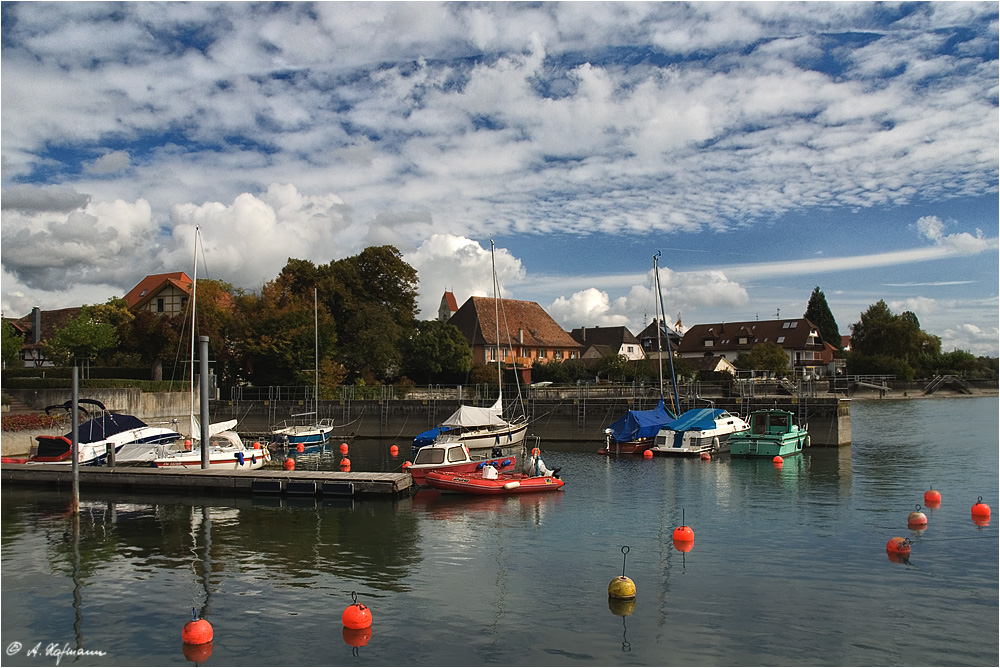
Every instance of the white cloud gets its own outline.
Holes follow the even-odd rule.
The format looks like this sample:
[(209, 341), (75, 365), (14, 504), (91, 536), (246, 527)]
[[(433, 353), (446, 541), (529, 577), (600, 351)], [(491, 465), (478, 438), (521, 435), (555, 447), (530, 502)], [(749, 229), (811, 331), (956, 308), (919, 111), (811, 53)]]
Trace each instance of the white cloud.
[(997, 357), (1000, 346), (1000, 328), (995, 326), (981, 327), (967, 323), (952, 328), (946, 329), (941, 336), (942, 340), (942, 351), (949, 352), (956, 349), (965, 350), (976, 355)]
[(932, 241), (938, 246), (950, 249), (958, 254), (967, 255), (978, 253), (988, 249), (996, 247), (996, 239), (986, 239), (981, 229), (977, 229), (975, 236), (965, 232), (948, 235), (944, 235), (945, 223), (935, 216), (923, 216), (916, 223), (920, 235)]
[(130, 167), (131, 161), (128, 151), (113, 151), (102, 156), (86, 166), (87, 171), (94, 174), (103, 175), (115, 174), (126, 170)]

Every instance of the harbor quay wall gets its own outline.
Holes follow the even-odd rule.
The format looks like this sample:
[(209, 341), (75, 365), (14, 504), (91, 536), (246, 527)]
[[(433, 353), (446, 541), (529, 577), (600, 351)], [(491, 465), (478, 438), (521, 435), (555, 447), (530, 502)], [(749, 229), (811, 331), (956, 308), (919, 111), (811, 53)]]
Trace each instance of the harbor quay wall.
[[(367, 438), (388, 439), (407, 444), (419, 433), (436, 426), (457, 410), (460, 404), (457, 400), (396, 399), (392, 400), (319, 401), (318, 417), (331, 419), (337, 427), (332, 435), (334, 439)], [(658, 398), (589, 398), (562, 398), (530, 399), (525, 402), (525, 411), (531, 421), (528, 434), (546, 441), (591, 442), (596, 444), (604, 442), (604, 429), (631, 409), (644, 410), (655, 408)], [(849, 445), (851, 441), (850, 399), (832, 397), (801, 399), (787, 396), (724, 399), (713, 400), (714, 406), (743, 416), (756, 409), (777, 408), (789, 411), (808, 424), (812, 445), (835, 447)], [(290, 415), (301, 411), (303, 406), (295, 402), (244, 402), (216, 401), (212, 408), (213, 420), (236, 418), (241, 422), (240, 430), (263, 437), (274, 415)], [(681, 404), (681, 410), (708, 406), (703, 399), (697, 406)], [(492, 405), (492, 401), (479, 401), (480, 406)]]

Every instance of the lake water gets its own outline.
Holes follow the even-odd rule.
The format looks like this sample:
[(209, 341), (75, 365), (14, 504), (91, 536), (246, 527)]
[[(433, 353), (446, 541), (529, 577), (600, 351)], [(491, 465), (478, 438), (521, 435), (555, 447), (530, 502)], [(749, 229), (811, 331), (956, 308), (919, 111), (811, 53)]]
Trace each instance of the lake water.
[[(998, 515), (986, 527), (973, 524), (970, 509), (980, 496), (998, 514), (998, 400), (993, 398), (855, 402), (852, 407), (854, 444), (849, 448), (808, 450), (776, 469), (769, 460), (608, 458), (595, 454), (599, 442), (541, 445), (548, 466), (561, 466), (566, 486), (558, 493), (493, 499), (444, 496), (428, 490), (400, 500), (324, 501), (83, 493), (77, 545), (66, 494), (5, 485), (2, 490), (2, 640), (5, 665), (186, 665), (180, 633), (196, 607), (215, 628), (208, 666), (333, 665), (411, 666), (740, 665), (998, 665)], [(372, 636), (359, 648), (347, 643), (340, 618), (353, 593), (372, 611)], [(353, 470), (389, 470), (400, 465), (384, 443), (369, 441), (351, 446)], [(623, 568), (638, 590), (631, 614), (608, 604), (608, 584), (623, 571), (622, 546), (630, 548)], [(906, 518), (932, 486), (944, 497), (922, 533), (907, 530)], [(887, 557), (886, 542), (896, 535), (914, 540), (909, 561), (897, 564)], [(671, 533), (683, 520), (696, 535), (690, 552), (675, 550)], [(330, 467), (340, 455), (302, 455), (298, 467)], [(78, 648), (104, 655), (55, 655)]]

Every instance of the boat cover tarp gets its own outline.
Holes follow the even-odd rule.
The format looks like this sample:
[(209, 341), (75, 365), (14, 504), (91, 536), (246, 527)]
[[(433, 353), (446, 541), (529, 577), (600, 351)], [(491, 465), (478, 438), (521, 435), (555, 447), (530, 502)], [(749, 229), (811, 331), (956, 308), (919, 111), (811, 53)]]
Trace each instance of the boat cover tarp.
[(506, 425), (507, 421), (503, 419), (502, 414), (501, 400), (499, 399), (492, 407), (476, 407), (463, 405), (446, 420), (442, 422), (442, 426), (457, 428), (469, 428), (485, 426), (501, 426)]
[(693, 409), (684, 413), (667, 425), (667, 428), (677, 432), (686, 431), (702, 431), (716, 428), (715, 419), (725, 411), (721, 409), (705, 408)]
[(451, 427), (446, 427), (440, 426), (420, 433), (413, 439), (412, 448), (417, 449), (429, 445), (435, 442), (438, 436), (442, 433), (449, 431)]
[[(134, 416), (126, 414), (105, 413), (101, 416), (85, 422), (78, 427), (78, 434), (79, 442), (84, 443), (98, 442), (105, 440), (111, 436), (125, 431), (147, 427), (146, 423)], [(72, 430), (64, 436), (68, 439), (72, 439)]]
[(619, 443), (625, 443), (645, 438), (653, 438), (660, 430), (677, 417), (666, 409), (662, 397), (656, 408), (649, 410), (630, 410), (623, 417), (611, 424), (609, 428), (612, 438)]

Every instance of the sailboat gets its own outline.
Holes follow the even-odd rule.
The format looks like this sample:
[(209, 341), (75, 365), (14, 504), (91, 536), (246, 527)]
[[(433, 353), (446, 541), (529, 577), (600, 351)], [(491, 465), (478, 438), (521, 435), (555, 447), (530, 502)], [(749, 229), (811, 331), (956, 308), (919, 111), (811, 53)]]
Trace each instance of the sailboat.
[[(509, 420), (503, 416), (502, 375), (501, 356), (497, 354), (498, 399), (489, 407), (462, 405), (438, 427), (418, 435), (414, 440), (413, 446), (415, 451), (431, 443), (442, 444), (463, 443), (473, 460), (500, 457), (516, 457), (522, 448), (528, 425), (527, 417), (522, 415)], [(500, 328), (500, 292), (495, 265), (495, 248), (491, 239), (491, 257), (494, 293), (497, 352), (501, 349)]]
[(663, 374), (662, 353), (663, 347), (660, 340), (660, 324), (665, 322), (661, 291), (659, 281), (658, 262), (659, 252), (653, 256), (653, 276), (657, 298), (655, 306), (657, 322), (657, 344), (660, 390), (660, 397), (657, 406), (651, 410), (630, 410), (622, 417), (605, 429), (605, 444), (598, 450), (599, 454), (640, 454), (654, 446), (657, 433), (677, 417), (676, 413), (679, 409), (679, 400), (669, 337), (665, 335), (672, 382), (671, 408), (666, 407), (663, 394)]
[(209, 442), (207, 446), (201, 443), (201, 428), (195, 416), (194, 395), (195, 322), (197, 289), (197, 259), (200, 237), (200, 227), (195, 228), (194, 268), (192, 282), (191, 317), (190, 384), (189, 437), (163, 448), (153, 462), (154, 468), (202, 468), (202, 447), (208, 447), (208, 469), (251, 470), (260, 468), (271, 459), (269, 451), (257, 444), (255, 448), (248, 448), (235, 430), (236, 420), (209, 424)]
[(319, 380), (318, 327), (318, 297), (317, 290), (314, 286), (314, 406), (316, 410), (292, 415), (292, 420), (271, 428), (272, 440), (279, 443), (286, 443), (290, 446), (321, 446), (326, 443), (334, 429), (333, 421), (328, 418), (317, 420), (318, 414)]

